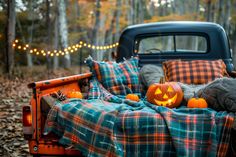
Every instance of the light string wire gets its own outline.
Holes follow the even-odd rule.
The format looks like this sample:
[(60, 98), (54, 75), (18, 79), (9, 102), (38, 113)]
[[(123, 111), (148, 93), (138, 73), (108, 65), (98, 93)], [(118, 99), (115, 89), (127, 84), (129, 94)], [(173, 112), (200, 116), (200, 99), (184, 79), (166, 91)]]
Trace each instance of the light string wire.
[(21, 42), (17, 39), (15, 39), (12, 45), (13, 48), (18, 50), (21, 51), (29, 52), (31, 54), (37, 55), (37, 56), (41, 55), (42, 56), (52, 56), (50, 57), (57, 56), (63, 56), (67, 54), (71, 54), (75, 52), (84, 47), (85, 48), (87, 48), (100, 51), (111, 49), (112, 49), (118, 46), (119, 44), (118, 42), (113, 44), (102, 46), (98, 46), (87, 43), (83, 41), (81, 41), (78, 43), (67, 47), (62, 50), (55, 50), (57, 49), (51, 50), (39, 49), (31, 47), (29, 44), (21, 44)]

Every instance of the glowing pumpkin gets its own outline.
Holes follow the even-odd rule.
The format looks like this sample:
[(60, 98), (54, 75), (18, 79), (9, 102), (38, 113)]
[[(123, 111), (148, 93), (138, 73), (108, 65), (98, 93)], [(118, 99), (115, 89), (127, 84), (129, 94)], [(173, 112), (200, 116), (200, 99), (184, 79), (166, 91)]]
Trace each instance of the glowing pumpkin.
[(77, 98), (82, 99), (83, 97), (82, 93), (78, 91), (72, 91), (67, 94), (67, 98)]
[(208, 106), (208, 105), (205, 99), (203, 98), (197, 98), (195, 95), (193, 98), (189, 99), (188, 104), (187, 102), (187, 107), (190, 108), (207, 108)]
[(138, 103), (139, 99), (138, 95), (134, 94), (128, 94), (127, 96), (126, 94), (126, 99), (132, 100), (133, 101), (137, 101)]
[(183, 97), (183, 93), (181, 88), (178, 83), (174, 82), (167, 82), (163, 83), (155, 83), (149, 86), (146, 96), (147, 96), (147, 101), (153, 104), (155, 104), (159, 106), (163, 106), (171, 108), (178, 107), (182, 101)]

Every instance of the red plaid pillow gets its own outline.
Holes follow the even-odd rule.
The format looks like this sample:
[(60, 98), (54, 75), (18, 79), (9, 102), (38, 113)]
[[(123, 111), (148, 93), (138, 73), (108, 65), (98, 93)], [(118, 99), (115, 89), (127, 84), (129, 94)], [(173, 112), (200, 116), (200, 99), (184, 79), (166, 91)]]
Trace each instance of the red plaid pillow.
[(217, 78), (221, 78), (224, 76), (228, 76), (228, 75), (226, 71), (226, 66), (222, 60), (211, 60), (213, 61), (207, 60), (197, 60), (187, 61), (175, 60), (171, 60), (163, 63), (163, 67), (166, 81), (175, 81), (190, 84), (204, 84), (209, 82), (212, 81)]

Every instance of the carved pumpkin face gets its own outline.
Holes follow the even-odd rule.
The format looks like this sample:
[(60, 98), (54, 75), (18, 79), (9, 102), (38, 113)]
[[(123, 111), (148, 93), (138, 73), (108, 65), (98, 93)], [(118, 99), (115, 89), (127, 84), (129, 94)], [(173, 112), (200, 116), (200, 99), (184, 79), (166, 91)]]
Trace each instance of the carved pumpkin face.
[(147, 101), (149, 101), (151, 103), (161, 106), (170, 107), (168, 108), (173, 108), (179, 106), (183, 98), (183, 93), (181, 87), (177, 84), (179, 83), (171, 82), (166, 82), (162, 84), (161, 83), (157, 83), (153, 84), (148, 88), (147, 95)]

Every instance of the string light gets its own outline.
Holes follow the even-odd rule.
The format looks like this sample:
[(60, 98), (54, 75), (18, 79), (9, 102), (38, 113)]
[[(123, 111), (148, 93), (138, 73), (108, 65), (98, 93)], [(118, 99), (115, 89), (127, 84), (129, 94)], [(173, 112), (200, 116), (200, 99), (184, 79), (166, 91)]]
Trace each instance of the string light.
[(82, 41), (80, 41), (77, 43), (73, 45), (67, 46), (69, 47), (64, 48), (64, 50), (54, 50), (48, 51), (43, 49), (39, 50), (35, 48), (33, 48), (28, 44), (20, 44), (21, 42), (17, 39), (16, 38), (12, 45), (12, 47), (17, 48), (19, 50), (28, 52), (32, 54), (38, 55), (47, 56), (47, 55), (52, 57), (55, 56), (63, 56), (70, 53), (74, 53), (75, 52), (79, 50), (77, 49), (83, 48), (83, 47), (95, 50), (105, 50), (112, 49), (118, 46), (119, 44), (120, 43), (115, 43), (108, 45), (101, 46), (95, 45), (90, 44)]

